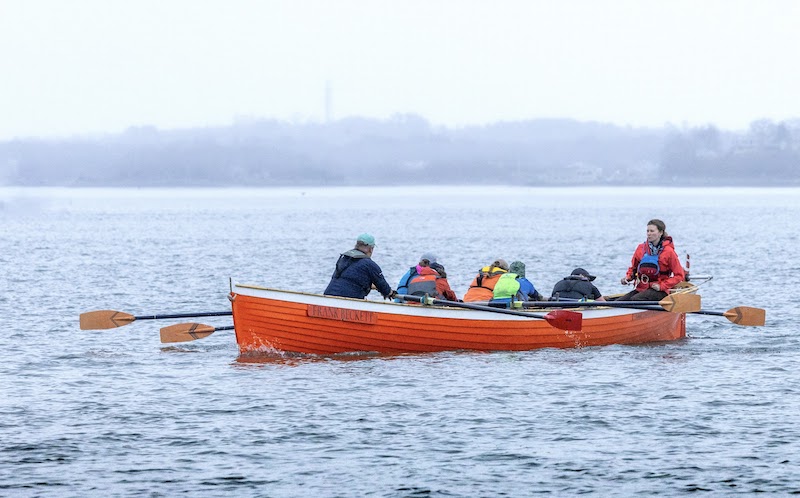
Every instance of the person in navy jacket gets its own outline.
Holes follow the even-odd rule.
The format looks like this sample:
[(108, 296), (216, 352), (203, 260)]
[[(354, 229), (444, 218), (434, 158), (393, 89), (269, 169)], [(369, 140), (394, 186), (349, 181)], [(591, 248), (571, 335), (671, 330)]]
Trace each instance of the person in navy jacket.
[(583, 300), (596, 300), (601, 301), (605, 300), (596, 286), (592, 283), (596, 277), (582, 268), (575, 268), (569, 276), (556, 283), (551, 294), (552, 300), (570, 300), (574, 299)]
[(354, 249), (341, 254), (338, 260), (330, 282), (324, 292), (325, 295), (364, 299), (369, 293), (373, 287), (380, 292), (385, 299), (394, 298), (396, 291), (392, 290), (383, 275), (381, 269), (371, 258), (375, 245), (375, 240), (372, 235), (365, 233), (358, 236)]

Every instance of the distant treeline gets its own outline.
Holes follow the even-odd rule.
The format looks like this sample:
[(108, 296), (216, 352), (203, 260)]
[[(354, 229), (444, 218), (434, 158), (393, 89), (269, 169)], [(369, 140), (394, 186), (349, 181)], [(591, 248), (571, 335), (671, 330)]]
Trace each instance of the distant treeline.
[(114, 135), (53, 140), (29, 139), (0, 142), (0, 185), (43, 186), (248, 186), (456, 184), (581, 185), (800, 185), (800, 119), (776, 123), (768, 120), (754, 121), (746, 132), (723, 131), (711, 125), (697, 128), (635, 128), (562, 119), (544, 119), (454, 128), (434, 127), (418, 115), (397, 115), (388, 120), (349, 118), (329, 123), (296, 124), (271, 120), (248, 120), (224, 127), (161, 131), (153, 127), (135, 127)]

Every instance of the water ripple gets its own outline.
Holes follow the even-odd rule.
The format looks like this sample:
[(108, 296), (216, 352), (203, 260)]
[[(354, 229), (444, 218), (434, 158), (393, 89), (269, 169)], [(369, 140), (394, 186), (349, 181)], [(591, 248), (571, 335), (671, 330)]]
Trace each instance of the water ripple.
[[(691, 251), (695, 268), (716, 277), (702, 288), (704, 308), (723, 310), (739, 304), (768, 307), (768, 328), (739, 328), (721, 317), (687, 316), (688, 339), (665, 344), (521, 352), (311, 356), (267, 352), (239, 357), (232, 333), (220, 331), (203, 340), (177, 345), (160, 345), (157, 328), (167, 323), (142, 321), (106, 331), (79, 331), (76, 318), (84, 310), (110, 308), (141, 314), (224, 309), (229, 276), (260, 283), (313, 291), (324, 285), (339, 249), (345, 250), (355, 223), (381, 237), (375, 258), (394, 281), (405, 271), (410, 256), (420, 253), (419, 234), (437, 234), (424, 240), (446, 260), (452, 284), (462, 295), (475, 268), (495, 255), (475, 226), (488, 226), (506, 255), (526, 260), (537, 287), (547, 289), (587, 256), (585, 245), (564, 237), (564, 226), (597, 249), (591, 265), (601, 284), (612, 291), (646, 220), (655, 215), (635, 190), (587, 195), (604, 208), (587, 218), (584, 207), (561, 203), (570, 190), (509, 190), (503, 202), (475, 207), (474, 196), (446, 188), (437, 217), (398, 218), (396, 209), (407, 207), (409, 191), (377, 190), (385, 199), (360, 219), (353, 218), (353, 198), (315, 192), (296, 197), (285, 191), (188, 191), (177, 201), (166, 191), (159, 193), (62, 191), (72, 208), (4, 218), (0, 248), (10, 292), (0, 295), (0, 314), (6, 325), (0, 339), (0, 492), (13, 496), (310, 496), (448, 497), (537, 495), (672, 496), (688, 493), (800, 495), (800, 333), (800, 314), (784, 283), (800, 277), (798, 265), (787, 266), (790, 275), (773, 275), (773, 259), (761, 256), (770, 247), (793, 247), (789, 229), (763, 220), (800, 218), (800, 207), (773, 195), (749, 201), (749, 210), (730, 211), (748, 191), (734, 191), (718, 205), (698, 199), (695, 191), (674, 190), (675, 203), (664, 212), (683, 251)], [(507, 216), (507, 203), (547, 219), (528, 231)], [(276, 266), (303, 269), (275, 274)], [(247, 205), (229, 199), (244, 195)]]

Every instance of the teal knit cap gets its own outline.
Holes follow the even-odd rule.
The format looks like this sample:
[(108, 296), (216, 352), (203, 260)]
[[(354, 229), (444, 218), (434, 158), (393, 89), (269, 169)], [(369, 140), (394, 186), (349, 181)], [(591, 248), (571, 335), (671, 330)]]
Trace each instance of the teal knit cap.
[(521, 277), (525, 278), (525, 264), (520, 261), (515, 261), (510, 264), (509, 271), (510, 273), (514, 273)]

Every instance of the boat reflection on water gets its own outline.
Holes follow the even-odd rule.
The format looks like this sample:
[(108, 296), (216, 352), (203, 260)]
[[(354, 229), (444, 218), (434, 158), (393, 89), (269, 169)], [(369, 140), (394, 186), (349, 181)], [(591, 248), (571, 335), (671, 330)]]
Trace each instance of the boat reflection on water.
[(351, 352), (322, 355), (302, 353), (286, 352), (275, 350), (271, 351), (265, 351), (240, 353), (235, 360), (234, 364), (246, 365), (257, 364), (269, 364), (291, 366), (297, 366), (311, 363), (332, 362), (354, 362), (368, 360), (388, 360), (427, 355), (424, 353), (401, 353), (397, 354), (372, 352)]

